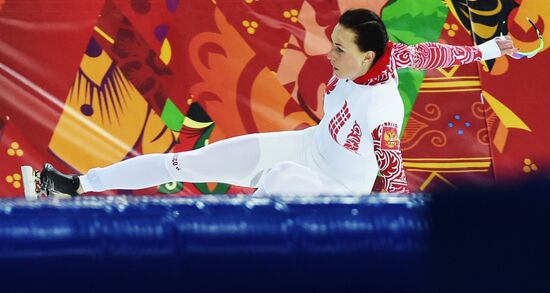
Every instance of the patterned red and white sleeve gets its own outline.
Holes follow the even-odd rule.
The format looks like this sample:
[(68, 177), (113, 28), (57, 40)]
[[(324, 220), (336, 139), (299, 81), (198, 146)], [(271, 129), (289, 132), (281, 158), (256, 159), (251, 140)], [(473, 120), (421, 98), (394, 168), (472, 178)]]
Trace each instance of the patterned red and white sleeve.
[(397, 124), (387, 122), (380, 125), (372, 131), (372, 135), (375, 155), (382, 179), (384, 191), (394, 193), (409, 193), (400, 147), (399, 133), (397, 128)]
[(476, 61), (482, 60), (482, 52), (477, 46), (455, 46), (446, 44), (425, 42), (410, 46), (405, 44), (399, 43), (394, 44), (391, 57), (394, 59), (397, 69), (409, 67), (422, 70), (427, 69), (445, 68), (457, 65), (462, 65)]

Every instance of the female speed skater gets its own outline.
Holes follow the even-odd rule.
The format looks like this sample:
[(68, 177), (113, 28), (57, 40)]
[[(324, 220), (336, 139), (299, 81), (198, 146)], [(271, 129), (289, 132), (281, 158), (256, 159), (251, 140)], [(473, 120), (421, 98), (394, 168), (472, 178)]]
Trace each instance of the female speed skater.
[(56, 195), (60, 193), (74, 196), (84, 193), (118, 189), (135, 190), (175, 181), (188, 182), (218, 182), (257, 188), (256, 194), (370, 194), (378, 172), (382, 177), (384, 192), (408, 193), (406, 174), (403, 167), (399, 136), (404, 115), (404, 106), (398, 90), (397, 69), (409, 67), (420, 70), (442, 68), (496, 58), (505, 54), (512, 55), (518, 51), (509, 37), (499, 37), (477, 46), (455, 46), (437, 43), (422, 43), (410, 46), (389, 41), (385, 26), (377, 14), (367, 9), (352, 9), (342, 14), (331, 35), (332, 47), (327, 57), (333, 68), (333, 77), (329, 80), (324, 97), (324, 116), (318, 125), (303, 130), (248, 134), (220, 141), (195, 150), (177, 153), (155, 154), (142, 155), (101, 168), (95, 168), (83, 175), (66, 175), (59, 172), (49, 163), (40, 171), (23, 166), (23, 178), (27, 198)]

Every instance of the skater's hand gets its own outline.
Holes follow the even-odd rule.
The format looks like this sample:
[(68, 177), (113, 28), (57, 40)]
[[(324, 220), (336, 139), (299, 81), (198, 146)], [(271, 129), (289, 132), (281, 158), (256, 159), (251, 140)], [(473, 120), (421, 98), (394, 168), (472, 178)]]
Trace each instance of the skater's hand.
[(510, 37), (511, 36), (506, 35), (506, 36), (497, 37), (495, 41), (498, 46), (503, 56), (505, 54), (511, 56), (515, 53), (519, 51), (519, 49), (515, 47), (513, 41)]

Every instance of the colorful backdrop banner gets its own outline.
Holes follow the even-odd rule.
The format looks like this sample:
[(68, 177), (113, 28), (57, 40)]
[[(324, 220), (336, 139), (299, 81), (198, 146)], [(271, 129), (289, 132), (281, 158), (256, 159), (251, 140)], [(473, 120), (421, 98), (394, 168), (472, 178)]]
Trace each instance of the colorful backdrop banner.
[[(392, 41), (413, 44), (421, 42), (439, 42), (457, 45), (479, 44), (502, 34), (508, 34), (523, 52), (537, 49), (539, 40), (527, 17), (538, 27), (546, 45), (536, 57), (518, 60), (506, 57), (481, 63), (427, 71), (404, 70), (398, 73), (406, 115), (402, 141), (404, 160), (411, 191), (431, 192), (474, 184), (489, 185), (516, 182), (550, 174), (550, 124), (546, 118), (550, 103), (548, 78), (550, 34), (546, 32), (545, 20), (550, 20), (550, 6), (538, 0), (498, 0), (478, 1), (456, 0), (394, 0), (358, 1), (292, 0), (278, 1), (256, 0), (82, 0), (28, 1), (0, 0), (0, 197), (23, 197), (20, 165), (31, 165), (37, 168), (48, 161), (66, 172), (85, 173), (91, 168), (104, 166), (142, 154), (192, 150), (223, 139), (249, 133), (298, 129), (317, 124), (323, 115), (322, 105), (324, 89), (332, 73), (326, 55), (331, 47), (330, 34), (340, 14), (347, 9), (361, 7), (372, 9), (381, 15)], [(251, 193), (254, 189), (213, 182), (199, 183), (174, 182), (138, 191), (113, 191), (106, 194), (172, 194), (180, 196), (213, 193)]]

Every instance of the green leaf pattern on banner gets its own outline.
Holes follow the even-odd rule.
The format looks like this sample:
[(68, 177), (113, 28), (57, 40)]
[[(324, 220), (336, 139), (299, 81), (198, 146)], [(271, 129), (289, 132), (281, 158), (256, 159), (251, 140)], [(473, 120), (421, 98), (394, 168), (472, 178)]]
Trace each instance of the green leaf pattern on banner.
[[(401, 43), (412, 45), (423, 42), (437, 42), (440, 36), (445, 21), (449, 12), (448, 9), (441, 0), (425, 0), (421, 1), (413, 0), (392, 0), (383, 8), (381, 17), (387, 28), (389, 37), (392, 42)], [(424, 71), (415, 70), (406, 68), (399, 70), (398, 75), (400, 81), (399, 86), (399, 90), (404, 102), (405, 112), (405, 116), (402, 130), (406, 124), (425, 75)]]

